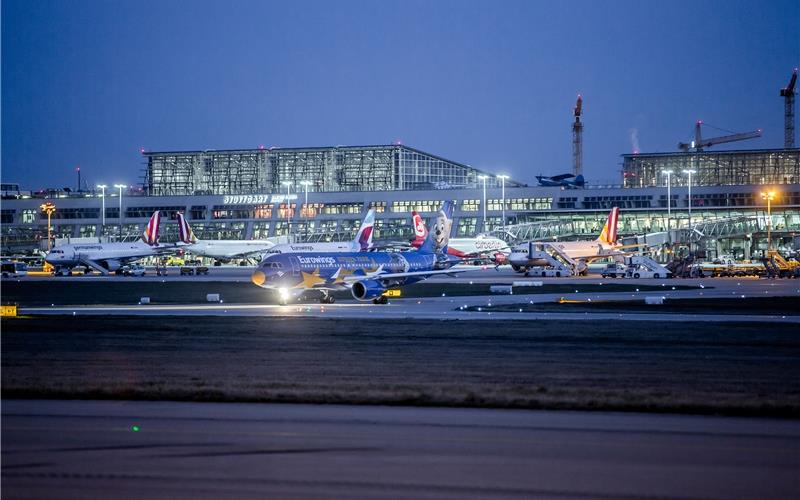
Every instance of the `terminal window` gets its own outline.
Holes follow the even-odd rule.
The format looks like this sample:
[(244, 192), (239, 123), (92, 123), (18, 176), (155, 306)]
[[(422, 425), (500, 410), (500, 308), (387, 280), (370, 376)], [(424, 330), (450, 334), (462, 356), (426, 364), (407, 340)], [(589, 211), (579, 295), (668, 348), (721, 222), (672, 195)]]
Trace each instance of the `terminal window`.
[(476, 199), (466, 199), (461, 201), (461, 211), (478, 211), (480, 208), (480, 200)]

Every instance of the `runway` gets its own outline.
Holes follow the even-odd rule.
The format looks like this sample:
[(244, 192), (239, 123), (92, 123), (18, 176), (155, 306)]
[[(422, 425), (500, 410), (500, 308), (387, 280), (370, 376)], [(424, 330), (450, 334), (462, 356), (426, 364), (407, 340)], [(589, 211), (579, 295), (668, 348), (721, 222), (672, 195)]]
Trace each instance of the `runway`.
[[(499, 312), (490, 310), (492, 305), (526, 303), (551, 303), (561, 299), (582, 301), (631, 300), (643, 301), (645, 297), (684, 298), (738, 298), (780, 296), (800, 296), (800, 282), (793, 280), (718, 279), (714, 280), (647, 280), (650, 285), (662, 284), (659, 290), (603, 293), (525, 293), (535, 291), (536, 287), (515, 287), (515, 295), (406, 298), (393, 299), (386, 306), (346, 299), (333, 304), (320, 304), (312, 298), (285, 306), (270, 304), (227, 304), (223, 303), (187, 304), (105, 305), (100, 306), (84, 305), (41, 307), (21, 307), (19, 313), (25, 315), (159, 315), (178, 316), (225, 315), (279, 317), (380, 318), (452, 319), (465, 320), (527, 319), (618, 320), (681, 321), (685, 322), (708, 321), (731, 321), (800, 322), (800, 315), (795, 311), (788, 311), (793, 314), (731, 314), (727, 312), (702, 314), (668, 313), (659, 312), (658, 305), (653, 305), (652, 312)], [(703, 287), (692, 290), (672, 290), (676, 284)], [(595, 280), (580, 283), (619, 283), (613, 280)], [(416, 287), (435, 286), (436, 280), (432, 279)], [(465, 311), (460, 308), (487, 307), (480, 311)], [(269, 291), (264, 291), (264, 301), (270, 300)], [(547, 282), (563, 283), (556, 279)]]
[(800, 486), (797, 471), (800, 467), (800, 422), (779, 420), (663, 415), (462, 409), (295, 405), (74, 401), (9, 401), (2, 401), (3, 494), (15, 498), (147, 497), (152, 498), (358, 498), (373, 497), (396, 498), (647, 498), (670, 499), (791, 498)]
[[(165, 277), (147, 276), (138, 278), (117, 276), (32, 277), (14, 280), (31, 290), (19, 299), (19, 313), (26, 315), (157, 315), (180, 316), (223, 315), (278, 317), (373, 318), (401, 319), (405, 318), (477, 320), (513, 319), (574, 319), (590, 321), (619, 320), (676, 321), (686, 322), (733, 321), (800, 322), (800, 315), (796, 309), (746, 314), (729, 314), (747, 311), (691, 311), (680, 313), (660, 311), (656, 304), (651, 310), (613, 311), (493, 311), (491, 305), (549, 303), (562, 299), (575, 301), (632, 300), (642, 302), (646, 297), (679, 298), (713, 298), (800, 297), (800, 281), (747, 278), (687, 279), (604, 279), (597, 277), (545, 278), (526, 278), (507, 267), (470, 268), (468, 272), (453, 276), (437, 276), (403, 289), (403, 298), (392, 299), (388, 305), (374, 305), (370, 302), (358, 302), (346, 293), (340, 294), (336, 303), (321, 305), (313, 292), (299, 302), (279, 307), (276, 292), (256, 288), (249, 280), (252, 267), (211, 267), (209, 276), (180, 276), (174, 271)], [(476, 295), (472, 290), (488, 294), (489, 285), (509, 285), (513, 284), (544, 285), (540, 286), (514, 286), (514, 295)], [(207, 294), (220, 294), (223, 303), (204, 303)], [(5, 291), (14, 297), (14, 283), (8, 282)], [(150, 304), (138, 304), (140, 297), (149, 297)], [(446, 293), (454, 284), (458, 288), (451, 297)], [(182, 287), (180, 291), (166, 292), (167, 287)], [(604, 285), (617, 290), (603, 293)], [(685, 286), (698, 287), (692, 290), (680, 290)], [(619, 291), (622, 284), (627, 291)]]

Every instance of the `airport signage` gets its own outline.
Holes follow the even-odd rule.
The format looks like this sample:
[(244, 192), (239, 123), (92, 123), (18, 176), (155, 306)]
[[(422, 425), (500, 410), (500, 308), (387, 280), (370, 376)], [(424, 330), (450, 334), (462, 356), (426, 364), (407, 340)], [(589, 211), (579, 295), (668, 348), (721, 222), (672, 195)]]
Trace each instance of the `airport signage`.
[[(223, 198), (223, 204), (226, 205), (254, 204), (275, 203), (281, 203), (287, 200), (287, 195), (254, 194), (247, 194), (245, 195), (225, 195)], [(297, 200), (297, 195), (293, 194), (288, 196), (288, 200)]]

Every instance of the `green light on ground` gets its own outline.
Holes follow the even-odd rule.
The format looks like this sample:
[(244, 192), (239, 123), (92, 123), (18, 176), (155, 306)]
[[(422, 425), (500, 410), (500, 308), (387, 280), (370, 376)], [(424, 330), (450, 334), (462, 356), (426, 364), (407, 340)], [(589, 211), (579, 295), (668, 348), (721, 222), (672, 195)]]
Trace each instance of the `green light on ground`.
[(134, 425), (130, 427), (133, 432), (138, 432), (140, 431), (140, 427), (137, 425)]

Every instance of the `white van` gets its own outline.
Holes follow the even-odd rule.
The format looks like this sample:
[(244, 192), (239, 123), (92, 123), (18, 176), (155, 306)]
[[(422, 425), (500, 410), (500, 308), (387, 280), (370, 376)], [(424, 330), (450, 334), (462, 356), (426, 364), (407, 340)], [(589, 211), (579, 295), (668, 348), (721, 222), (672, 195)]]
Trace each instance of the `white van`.
[(2, 261), (0, 265), (2, 273), (2, 277), (5, 278), (22, 277), (27, 275), (27, 266), (24, 262), (8, 261)]

